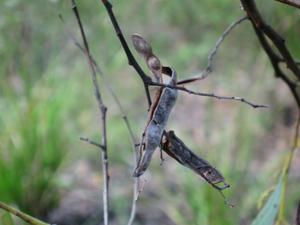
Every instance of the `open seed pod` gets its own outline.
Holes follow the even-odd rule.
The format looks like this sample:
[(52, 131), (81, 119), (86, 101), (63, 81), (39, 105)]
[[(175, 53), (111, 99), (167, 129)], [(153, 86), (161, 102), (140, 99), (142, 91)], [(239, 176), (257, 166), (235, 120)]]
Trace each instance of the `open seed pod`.
[[(177, 89), (165, 88), (161, 87), (157, 92), (156, 98), (153, 102), (149, 112), (149, 121), (146, 126), (145, 131), (142, 138), (140, 148), (140, 153), (141, 153), (138, 165), (134, 172), (133, 176), (137, 177), (142, 175), (147, 169), (151, 161), (153, 153), (154, 153), (155, 149), (159, 146), (161, 141), (162, 135), (167, 124), (168, 119), (172, 109), (175, 104), (177, 97)], [(168, 71), (172, 71), (172, 75), (171, 79), (169, 83), (171, 85), (176, 84), (176, 72), (170, 68)]]
[(221, 190), (228, 188), (230, 185), (226, 183), (224, 178), (218, 170), (212, 166), (205, 160), (198, 156), (194, 153), (177, 137), (173, 131), (168, 131), (170, 132), (165, 132), (161, 142), (161, 148), (169, 155), (177, 161), (184, 166), (189, 168), (206, 180), (210, 184), (216, 189)]

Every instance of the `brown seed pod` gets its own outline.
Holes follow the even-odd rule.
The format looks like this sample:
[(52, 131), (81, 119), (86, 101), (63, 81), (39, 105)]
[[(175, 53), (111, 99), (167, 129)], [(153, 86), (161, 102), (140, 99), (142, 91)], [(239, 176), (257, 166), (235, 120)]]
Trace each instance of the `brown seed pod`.
[[(164, 137), (162, 139), (161, 146), (164, 151), (173, 158), (178, 161), (182, 165), (191, 169), (202, 177), (216, 189), (221, 190), (231, 187), (226, 183), (224, 178), (218, 170), (212, 166), (205, 160), (195, 154), (177, 137), (173, 131), (169, 131), (164, 133)], [(223, 184), (222, 186), (218, 186), (218, 184)]]
[(132, 42), (137, 52), (141, 54), (144, 58), (148, 67), (153, 74), (156, 79), (157, 82), (159, 82), (162, 77), (161, 72), (162, 66), (160, 61), (158, 57), (153, 54), (152, 49), (149, 43), (142, 37), (138, 34), (134, 34), (131, 36)]
[[(152, 156), (155, 150), (159, 145), (171, 111), (176, 102), (177, 96), (177, 90), (169, 88), (162, 88), (158, 90), (157, 99), (153, 103), (149, 113), (149, 121), (147, 125), (142, 139), (141, 144), (140, 150), (141, 154), (138, 165), (134, 172), (133, 176), (139, 177), (145, 172), (149, 165), (151, 161)], [(172, 77), (169, 83), (171, 85), (176, 84), (176, 73), (172, 69)]]
[(138, 34), (133, 34), (132, 36), (131, 34), (131, 39), (134, 46), (137, 52), (144, 56), (145, 57), (153, 55), (151, 46), (150, 45), (145, 39)]
[(159, 59), (154, 55), (151, 56), (146, 59), (146, 61), (147, 65), (150, 70), (156, 79), (157, 82), (160, 82), (161, 77), (162, 79), (161, 69), (162, 71), (162, 66)]

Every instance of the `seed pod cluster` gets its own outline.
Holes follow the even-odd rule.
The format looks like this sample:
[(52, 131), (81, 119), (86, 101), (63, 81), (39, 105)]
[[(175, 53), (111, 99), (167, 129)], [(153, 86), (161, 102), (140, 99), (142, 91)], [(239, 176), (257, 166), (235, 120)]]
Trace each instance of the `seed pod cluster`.
[[(166, 132), (165, 128), (167, 124), (170, 113), (176, 102), (177, 96), (177, 89), (166, 87), (160, 87), (157, 91), (149, 111), (147, 124), (142, 136), (140, 144), (140, 155), (138, 164), (133, 174), (133, 176), (139, 177), (146, 171), (150, 164), (154, 152), (157, 147), (159, 147), (182, 165), (192, 170), (206, 180), (207, 182), (220, 191), (229, 187), (221, 173), (208, 162), (195, 154), (177, 137), (173, 131)], [(171, 68), (162, 66), (160, 61), (157, 56), (155, 56), (149, 43), (138, 34), (134, 34), (131, 38), (134, 46), (137, 52), (142, 55), (146, 62), (148, 67), (155, 77), (158, 82), (162, 83), (162, 73), (172, 77), (168, 84), (172, 86), (177, 86), (176, 72)]]

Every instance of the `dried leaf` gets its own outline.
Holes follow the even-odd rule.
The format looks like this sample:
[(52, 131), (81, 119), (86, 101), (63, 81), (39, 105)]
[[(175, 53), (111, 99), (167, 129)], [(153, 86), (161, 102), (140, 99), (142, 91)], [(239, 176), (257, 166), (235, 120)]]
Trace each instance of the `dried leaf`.
[[(162, 140), (161, 145), (162, 149), (169, 155), (176, 160), (182, 165), (191, 169), (202, 177), (215, 188), (219, 190), (222, 190), (229, 187), (224, 178), (218, 170), (212, 166), (205, 160), (195, 154), (177, 137), (173, 131), (168, 131), (170, 132), (165, 132), (164, 136)], [(218, 184), (222, 184), (222, 186), (218, 186)]]

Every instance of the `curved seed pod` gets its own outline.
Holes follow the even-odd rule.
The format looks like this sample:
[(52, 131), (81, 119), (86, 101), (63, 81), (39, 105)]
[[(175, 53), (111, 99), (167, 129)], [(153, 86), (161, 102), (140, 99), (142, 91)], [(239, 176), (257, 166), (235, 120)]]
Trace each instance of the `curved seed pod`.
[[(163, 88), (157, 91), (161, 93), (157, 97), (157, 101), (154, 101), (149, 113), (149, 122), (145, 130), (144, 134), (144, 138), (142, 138), (141, 147), (141, 154), (139, 162), (137, 167), (134, 172), (133, 176), (139, 177), (145, 172), (149, 165), (151, 161), (152, 156), (155, 150), (159, 145), (171, 111), (176, 102), (177, 96), (177, 90), (169, 88)], [(171, 85), (175, 83), (176, 85), (176, 72), (172, 69), (172, 77), (169, 83)]]
[[(164, 151), (173, 158), (178, 161), (182, 165), (191, 169), (202, 177), (216, 189), (221, 190), (228, 188), (230, 185), (226, 183), (224, 178), (218, 170), (212, 166), (205, 160), (201, 158), (195, 154), (177, 137), (173, 131), (169, 131), (164, 133), (164, 137), (162, 139), (161, 146)], [(217, 186), (222, 182), (223, 186)]]

